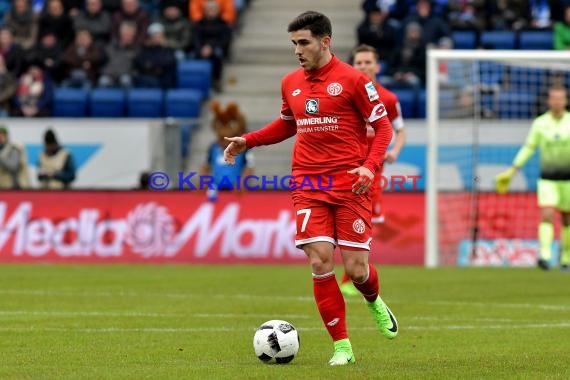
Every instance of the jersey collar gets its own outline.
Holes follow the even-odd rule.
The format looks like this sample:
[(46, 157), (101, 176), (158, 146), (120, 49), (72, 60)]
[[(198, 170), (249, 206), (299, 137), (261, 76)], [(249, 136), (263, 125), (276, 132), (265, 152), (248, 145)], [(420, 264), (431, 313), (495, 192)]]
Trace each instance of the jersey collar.
[(332, 58), (327, 64), (320, 68), (315, 70), (309, 71), (310, 72), (305, 71), (305, 78), (308, 80), (325, 81), (329, 74), (338, 63), (339, 59), (332, 53)]

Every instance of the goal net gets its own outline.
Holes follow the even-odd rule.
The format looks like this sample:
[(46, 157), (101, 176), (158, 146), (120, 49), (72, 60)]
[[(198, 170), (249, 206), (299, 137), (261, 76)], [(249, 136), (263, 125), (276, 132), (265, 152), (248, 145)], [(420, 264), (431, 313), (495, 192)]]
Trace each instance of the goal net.
[(519, 148), (524, 142), (534, 118), (547, 110), (548, 86), (555, 84), (570, 85), (570, 54), (565, 52), (541, 51), (430, 50), (428, 54), (427, 113), (428, 135), (426, 163), (427, 167), (426, 196), (426, 266), (456, 265), (535, 266), (538, 252), (537, 229), (540, 215), (536, 200), (536, 183), (539, 173), (539, 158), (538, 151), (513, 180), (508, 194), (500, 195), (495, 192), (494, 176), (510, 166)]

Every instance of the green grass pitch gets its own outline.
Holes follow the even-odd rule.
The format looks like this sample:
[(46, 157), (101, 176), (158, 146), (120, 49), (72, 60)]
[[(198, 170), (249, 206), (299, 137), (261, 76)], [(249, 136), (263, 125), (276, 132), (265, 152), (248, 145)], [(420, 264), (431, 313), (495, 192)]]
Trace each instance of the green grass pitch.
[[(408, 267), (379, 267), (382, 295), (400, 321), (400, 335), (391, 342), (375, 330), (370, 314), (359, 297), (347, 299), (348, 327), (358, 363), (344, 367), (327, 367), (327, 362), (332, 353), (332, 345), (314, 305), (310, 269), (304, 266), (64, 265), (0, 265), (0, 379), (379, 379), (559, 379), (570, 377), (570, 274), (557, 271), (543, 272), (533, 269), (475, 269), (447, 268), (431, 270)], [(288, 365), (267, 365), (258, 360), (253, 353), (252, 340), (255, 328), (268, 319), (286, 319), (299, 329), (301, 346), (298, 356)]]

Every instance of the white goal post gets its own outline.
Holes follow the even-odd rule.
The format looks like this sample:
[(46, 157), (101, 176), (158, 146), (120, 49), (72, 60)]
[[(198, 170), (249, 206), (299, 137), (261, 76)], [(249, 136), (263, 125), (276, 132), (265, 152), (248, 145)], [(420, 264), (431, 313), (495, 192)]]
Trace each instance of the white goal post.
[[(505, 139), (513, 146), (522, 144), (535, 114), (518, 116), (513, 113), (520, 107), (522, 111), (528, 111), (529, 103), (515, 104), (514, 100), (509, 103), (496, 103), (493, 110), (488, 110), (488, 116), (483, 113), (481, 96), (497, 97), (496, 93), (490, 94), (481, 90), (481, 63), (490, 62), (501, 70), (510, 73), (510, 81), (514, 80), (514, 75), (522, 70), (529, 80), (524, 91), (517, 90), (516, 86), (508, 88), (517, 98), (517, 93), (542, 91), (537, 83), (542, 83), (543, 78), (533, 79), (528, 72), (535, 70), (549, 72), (560, 71), (565, 75), (570, 73), (570, 53), (565, 51), (466, 50), (450, 50), (430, 49), (427, 53), (427, 69), (426, 108), (427, 123), (425, 213), (425, 266), (430, 268), (448, 264), (442, 261), (440, 240), (442, 227), (440, 217), (442, 182), (448, 182), (442, 175), (441, 146), (447, 144), (452, 144), (455, 138), (463, 139), (464, 146), (473, 146), (474, 151), (464, 153), (476, 161), (480, 158), (479, 145), (492, 144), (494, 138), (498, 144), (497, 152), (500, 152), (500, 144)], [(450, 102), (449, 107), (464, 108), (465, 113), (449, 117), (441, 114), (449, 99), (443, 93), (446, 88), (442, 81), (442, 64), (453, 62), (453, 68), (448, 66), (449, 74), (463, 75), (464, 83), (469, 81), (470, 101), (458, 107), (459, 102)], [(487, 169), (485, 181), (487, 186), (490, 182), (490, 166), (485, 169), (479, 166), (479, 162), (470, 161), (464, 165), (472, 167), (473, 184), (457, 191), (467, 193), (474, 188), (477, 192), (481, 170)], [(501, 160), (501, 165), (514, 158), (512, 149)], [(451, 124), (464, 129), (461, 136), (452, 136), (454, 131)], [(503, 129), (509, 133), (516, 129), (516, 136), (504, 138)], [(504, 81), (496, 86), (505, 95)], [(461, 202), (465, 203), (474, 197), (466, 195)], [(512, 107), (507, 112), (499, 107)], [(489, 194), (493, 193), (488, 187), (484, 189)], [(463, 70), (470, 74), (461, 74), (459, 70)], [(567, 75), (565, 85), (570, 79), (570, 75)], [(537, 102), (542, 96), (535, 96)], [(477, 229), (477, 225), (470, 227)], [(472, 66), (478, 69), (471, 70)], [(445, 175), (449, 174), (446, 168)]]

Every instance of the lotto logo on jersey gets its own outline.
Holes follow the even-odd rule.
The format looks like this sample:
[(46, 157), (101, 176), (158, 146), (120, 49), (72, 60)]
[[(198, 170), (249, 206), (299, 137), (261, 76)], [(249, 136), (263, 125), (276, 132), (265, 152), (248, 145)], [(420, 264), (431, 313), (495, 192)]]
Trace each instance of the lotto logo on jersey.
[(379, 95), (375, 87), (373, 82), (372, 81), (365, 84), (365, 89), (369, 98), (369, 99), (371, 102), (376, 100), (379, 99)]
[(306, 99), (305, 105), (305, 109), (307, 114), (317, 114), (319, 111), (319, 100), (317, 99)]

